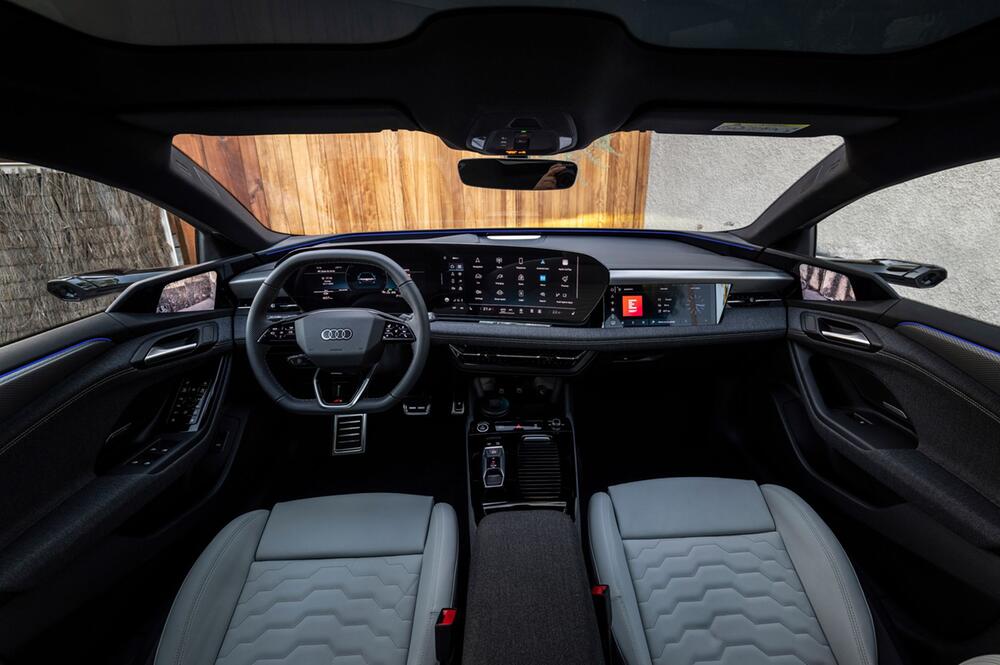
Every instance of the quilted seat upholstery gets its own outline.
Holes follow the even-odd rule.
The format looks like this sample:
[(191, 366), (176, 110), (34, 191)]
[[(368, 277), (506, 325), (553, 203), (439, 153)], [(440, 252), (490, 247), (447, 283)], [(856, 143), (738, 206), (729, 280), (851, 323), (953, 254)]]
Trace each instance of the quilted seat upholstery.
[(279, 662), (297, 665), (340, 664), (400, 665), (434, 663), (433, 624), (440, 610), (452, 604), (457, 553), (457, 521), (453, 510), (445, 504), (433, 505), (431, 498), (386, 494), (327, 497), (277, 505), (272, 511), (258, 511), (237, 518), (216, 537), (193, 567), (176, 598), (157, 651), (156, 664), (216, 663), (223, 665)]
[(870, 614), (848, 559), (828, 528), (802, 500), (787, 489), (736, 480), (701, 478), (676, 478), (620, 485), (594, 496), (590, 505), (591, 547), (600, 583), (609, 584), (613, 606), (612, 628), (616, 643), (629, 664), (741, 664), (876, 665), (875, 644)]

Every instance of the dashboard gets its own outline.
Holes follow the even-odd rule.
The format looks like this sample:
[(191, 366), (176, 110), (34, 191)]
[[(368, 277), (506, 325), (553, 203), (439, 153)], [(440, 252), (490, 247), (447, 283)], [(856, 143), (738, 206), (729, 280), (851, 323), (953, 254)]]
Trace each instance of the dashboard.
[[(454, 345), (453, 352), (479, 353), (474, 345), (517, 346), (543, 350), (658, 348), (668, 344), (711, 343), (782, 337), (787, 326), (783, 296), (794, 289), (795, 279), (786, 271), (673, 239), (601, 234), (501, 235), (460, 233), (417, 239), (361, 241), (311, 245), (318, 249), (328, 246), (376, 251), (402, 265), (420, 290), (433, 317), (431, 328), (433, 341)], [(274, 316), (325, 308), (366, 307), (396, 313), (409, 311), (392, 281), (378, 268), (361, 264), (316, 262), (290, 277), (274, 307)], [(247, 307), (274, 263), (257, 266), (230, 278), (228, 286), (240, 306)], [(311, 251), (289, 244), (271, 251), (279, 256), (289, 251)]]

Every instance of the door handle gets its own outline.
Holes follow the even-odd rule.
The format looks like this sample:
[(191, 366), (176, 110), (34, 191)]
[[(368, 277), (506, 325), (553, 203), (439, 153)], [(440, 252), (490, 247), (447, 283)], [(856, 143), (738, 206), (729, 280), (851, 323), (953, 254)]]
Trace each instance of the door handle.
[(198, 347), (198, 341), (194, 341), (175, 346), (165, 346), (155, 345), (149, 349), (143, 360), (148, 363), (167, 359), (173, 356), (184, 354), (194, 350)]
[(820, 330), (821, 337), (834, 342), (847, 343), (867, 348), (871, 347), (871, 342), (860, 330), (847, 332), (838, 332), (830, 330)]
[(840, 322), (834, 322), (824, 319), (820, 319), (818, 323), (818, 331), (821, 337), (828, 341), (836, 343), (845, 344), (867, 349), (872, 348), (872, 343), (862, 330), (854, 326)]

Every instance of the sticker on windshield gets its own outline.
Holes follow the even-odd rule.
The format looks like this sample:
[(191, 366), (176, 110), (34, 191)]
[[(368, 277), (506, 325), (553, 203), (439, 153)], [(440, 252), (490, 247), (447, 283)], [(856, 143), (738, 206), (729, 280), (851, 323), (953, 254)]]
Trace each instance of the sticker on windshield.
[(735, 122), (726, 122), (719, 125), (711, 131), (716, 132), (748, 133), (771, 134), (792, 134), (810, 126), (809, 124), (791, 124), (769, 123)]

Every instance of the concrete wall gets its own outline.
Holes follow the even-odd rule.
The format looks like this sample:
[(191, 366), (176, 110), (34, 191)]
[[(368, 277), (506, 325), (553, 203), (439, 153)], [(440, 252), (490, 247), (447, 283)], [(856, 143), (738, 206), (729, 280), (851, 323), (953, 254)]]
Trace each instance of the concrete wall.
[[(949, 278), (938, 287), (922, 290), (899, 288), (901, 295), (1000, 325), (1000, 159), (935, 174), (877, 192), (838, 211), (818, 226), (818, 251), (823, 254), (853, 258), (899, 258), (938, 264), (949, 269)], [(645, 223), (648, 228), (718, 231), (735, 229), (749, 224), (782, 192), (813, 165), (841, 143), (839, 137), (797, 138), (653, 135)]]

